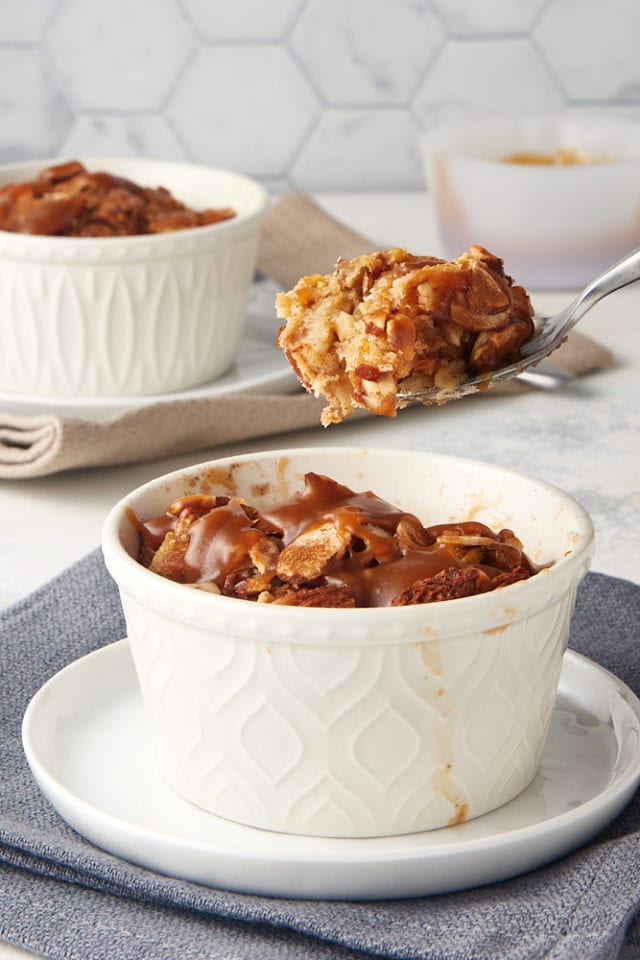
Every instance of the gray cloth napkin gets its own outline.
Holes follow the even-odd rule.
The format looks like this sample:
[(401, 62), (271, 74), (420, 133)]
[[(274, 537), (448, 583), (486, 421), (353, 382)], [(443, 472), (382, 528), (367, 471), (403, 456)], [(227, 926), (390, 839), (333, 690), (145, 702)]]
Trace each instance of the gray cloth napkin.
[[(63, 822), (36, 788), (21, 750), (20, 725), (28, 701), (49, 676), (77, 657), (124, 636), (125, 627), (116, 590), (97, 551), (0, 616), (0, 650), (3, 670), (0, 691), (0, 938), (55, 960), (205, 960), (220, 958), (254, 960), (355, 960), (366, 957), (431, 960), (610, 960), (640, 945), (640, 794), (596, 840), (554, 864), (503, 883), (451, 895), (383, 902), (298, 901), (239, 894), (169, 878), (127, 863), (92, 846)], [(640, 620), (640, 585), (591, 573), (581, 586), (570, 646), (608, 668), (639, 693), (638, 627)]]

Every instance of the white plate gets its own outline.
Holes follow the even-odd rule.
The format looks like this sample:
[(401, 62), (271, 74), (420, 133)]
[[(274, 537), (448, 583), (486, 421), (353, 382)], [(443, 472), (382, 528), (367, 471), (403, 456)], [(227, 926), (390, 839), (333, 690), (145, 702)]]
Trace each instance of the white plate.
[(30, 702), (23, 723), (23, 747), (35, 778), (52, 805), (71, 826), (100, 847), (127, 860), (171, 876), (241, 892), (298, 898), (369, 899), (422, 896), (473, 887), (526, 872), (565, 854), (591, 838), (624, 808), (640, 779), (640, 701), (615, 676), (571, 651), (566, 655), (550, 735), (539, 774), (523, 794), (495, 812), (457, 826), (402, 837), (352, 840), (312, 838), (259, 831), (213, 816), (182, 799), (157, 775), (128, 644), (125, 639), (81, 658), (51, 678)]
[(300, 385), (283, 353), (274, 343), (281, 322), (275, 317), (274, 300), (277, 287), (269, 282), (254, 285), (247, 311), (246, 331), (238, 352), (236, 363), (228, 372), (211, 382), (188, 389), (167, 394), (109, 398), (58, 398), (11, 393), (0, 391), (0, 409), (6, 412), (27, 415), (47, 413), (96, 419), (125, 410), (165, 401), (210, 398), (229, 393), (257, 392), (266, 394), (279, 393), (291, 393), (300, 389)]

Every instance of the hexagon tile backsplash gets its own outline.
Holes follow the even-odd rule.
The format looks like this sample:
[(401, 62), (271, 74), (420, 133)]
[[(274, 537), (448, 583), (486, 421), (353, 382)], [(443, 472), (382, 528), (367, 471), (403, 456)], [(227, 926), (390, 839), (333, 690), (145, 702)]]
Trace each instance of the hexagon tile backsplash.
[(0, 162), (53, 157), (139, 155), (188, 160), (237, 169), (261, 180), (274, 193), (290, 187), (311, 191), (358, 190), (416, 190), (424, 185), (417, 143), (421, 131), (440, 120), (501, 111), (603, 110), (640, 116), (640, 68), (636, 40), (640, 32), (640, 6), (636, 0), (618, 0), (605, 8), (595, 0), (482, 0), (259, 0), (55, 0), (0, 0)]

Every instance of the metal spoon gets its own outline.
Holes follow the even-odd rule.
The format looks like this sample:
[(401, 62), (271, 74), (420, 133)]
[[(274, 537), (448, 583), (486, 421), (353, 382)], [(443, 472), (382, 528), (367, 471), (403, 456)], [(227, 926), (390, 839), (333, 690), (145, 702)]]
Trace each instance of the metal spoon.
[(400, 391), (397, 396), (398, 405), (403, 406), (410, 402), (441, 403), (481, 390), (485, 390), (497, 383), (518, 377), (545, 358), (563, 342), (569, 332), (591, 307), (604, 297), (640, 278), (640, 248), (638, 248), (596, 278), (566, 307), (555, 316), (535, 318), (535, 333), (521, 348), (521, 358), (518, 362), (497, 370), (483, 373), (466, 379), (451, 389), (431, 388), (423, 391), (407, 392)]

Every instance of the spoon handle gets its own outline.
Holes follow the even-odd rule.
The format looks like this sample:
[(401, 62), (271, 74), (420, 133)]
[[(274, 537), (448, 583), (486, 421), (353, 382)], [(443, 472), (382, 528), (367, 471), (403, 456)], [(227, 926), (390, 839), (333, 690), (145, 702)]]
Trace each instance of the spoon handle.
[(635, 281), (640, 279), (640, 248), (637, 248), (591, 282), (566, 309), (565, 314), (571, 321), (571, 327), (596, 303), (605, 296)]

